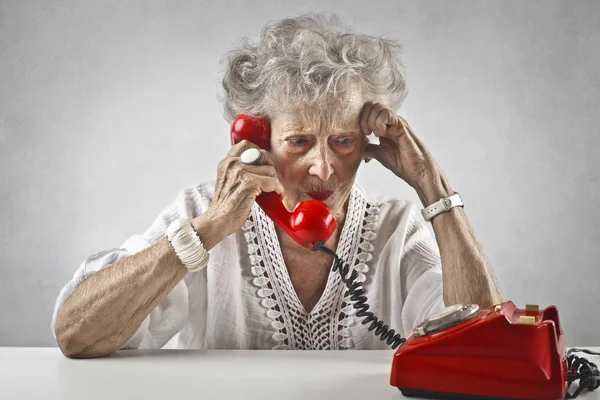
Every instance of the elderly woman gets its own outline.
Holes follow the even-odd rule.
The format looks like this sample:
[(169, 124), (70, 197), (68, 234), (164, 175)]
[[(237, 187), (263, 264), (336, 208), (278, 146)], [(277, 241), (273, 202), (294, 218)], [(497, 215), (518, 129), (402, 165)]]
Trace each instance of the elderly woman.
[[(361, 323), (338, 272), (332, 270), (333, 256), (301, 246), (272, 221), (254, 201), (260, 193), (277, 192), (289, 211), (305, 200), (317, 199), (326, 202), (335, 217), (336, 229), (325, 244), (348, 263), (365, 290), (372, 312), (405, 338), (427, 316), (454, 304), (477, 304), (484, 308), (503, 301), (496, 279), (466, 217), (459, 196), (453, 192), (444, 173), (404, 119), (396, 114), (406, 86), (398, 69), (398, 46), (391, 41), (334, 29), (330, 20), (312, 14), (294, 19), (286, 19), (266, 26), (257, 45), (247, 43), (230, 53), (223, 81), (223, 105), (229, 123), (240, 113), (266, 117), (271, 123), (270, 149), (260, 151), (260, 159), (256, 165), (240, 158), (246, 149), (258, 147), (246, 140), (234, 145), (218, 166), (217, 179), (183, 190), (142, 235), (134, 235), (121, 246), (88, 257), (59, 295), (51, 324), (62, 353), (70, 357), (90, 357), (110, 354), (122, 348), (163, 348), (248, 349), (385, 349), (389, 346)], [(354, 184), (361, 161), (375, 159), (418, 192), (426, 222), (431, 220), (437, 242), (429, 235), (419, 209), (405, 200), (372, 196)], [(379, 139), (379, 145), (367, 139), (373, 132)]]

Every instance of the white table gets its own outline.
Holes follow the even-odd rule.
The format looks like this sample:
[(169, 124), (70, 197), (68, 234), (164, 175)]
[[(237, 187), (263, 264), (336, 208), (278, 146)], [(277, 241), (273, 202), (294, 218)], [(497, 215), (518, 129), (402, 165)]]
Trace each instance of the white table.
[[(94, 400), (135, 399), (287, 399), (402, 399), (400, 391), (389, 384), (391, 361), (395, 351), (203, 351), (181, 350), (126, 350), (105, 358), (75, 360), (64, 357), (57, 348), (0, 348), (0, 399)], [(600, 399), (600, 389), (578, 397), (584, 400)], [(600, 356), (575, 353), (599, 365)], [(600, 353), (600, 347), (586, 347)]]

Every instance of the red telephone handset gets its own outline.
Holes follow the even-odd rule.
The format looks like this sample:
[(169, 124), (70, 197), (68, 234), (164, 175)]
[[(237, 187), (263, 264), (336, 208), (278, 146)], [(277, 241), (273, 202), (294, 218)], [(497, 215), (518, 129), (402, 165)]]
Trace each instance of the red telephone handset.
[[(310, 200), (299, 203), (292, 213), (288, 212), (283, 203), (280, 195), (274, 192), (263, 192), (255, 199), (258, 204), (275, 224), (280, 227), (299, 244), (312, 249), (317, 242), (328, 240), (336, 229), (336, 221), (330, 209), (324, 202), (316, 200)], [(266, 150), (270, 149), (270, 127), (268, 119), (264, 117), (257, 118), (244, 114), (239, 114), (231, 124), (231, 141), (233, 146), (245, 139)]]

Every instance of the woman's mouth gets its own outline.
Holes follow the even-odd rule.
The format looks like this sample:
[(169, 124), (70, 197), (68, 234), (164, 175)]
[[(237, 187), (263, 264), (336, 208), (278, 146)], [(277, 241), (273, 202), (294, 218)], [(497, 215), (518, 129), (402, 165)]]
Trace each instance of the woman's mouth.
[(308, 195), (313, 198), (313, 199), (322, 201), (325, 200), (331, 196), (334, 192), (335, 191), (322, 191), (318, 192), (307, 192)]

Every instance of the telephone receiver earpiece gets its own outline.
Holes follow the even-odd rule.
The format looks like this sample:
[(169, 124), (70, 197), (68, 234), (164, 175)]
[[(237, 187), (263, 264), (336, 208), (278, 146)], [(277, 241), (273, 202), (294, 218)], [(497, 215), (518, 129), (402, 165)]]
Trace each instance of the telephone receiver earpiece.
[[(326, 242), (335, 231), (336, 223), (334, 216), (329, 207), (324, 202), (316, 200), (310, 200), (299, 203), (292, 213), (288, 212), (283, 203), (281, 196), (274, 192), (262, 192), (256, 199), (257, 203), (274, 223), (281, 228), (300, 245), (311, 249), (319, 242)], [(255, 117), (245, 114), (239, 114), (231, 124), (231, 144), (235, 145), (243, 140), (247, 140), (266, 150), (270, 150), (270, 123), (266, 117)]]

